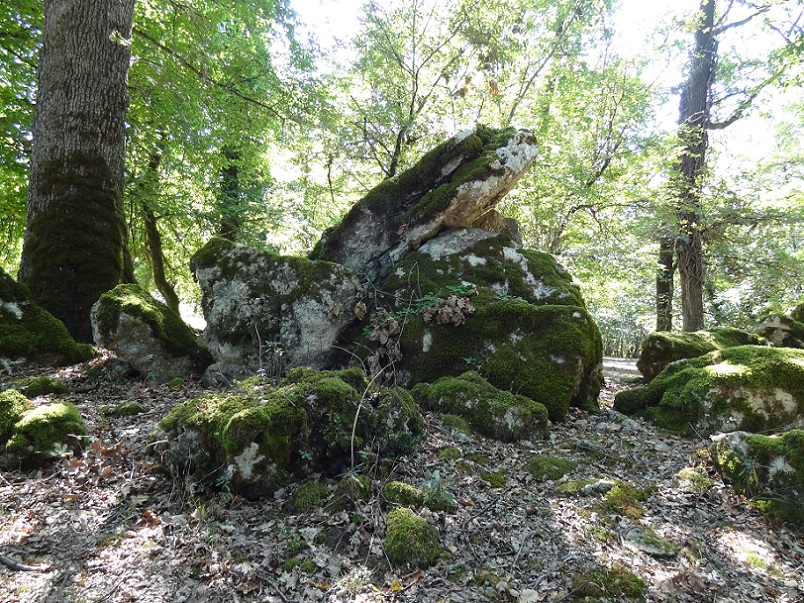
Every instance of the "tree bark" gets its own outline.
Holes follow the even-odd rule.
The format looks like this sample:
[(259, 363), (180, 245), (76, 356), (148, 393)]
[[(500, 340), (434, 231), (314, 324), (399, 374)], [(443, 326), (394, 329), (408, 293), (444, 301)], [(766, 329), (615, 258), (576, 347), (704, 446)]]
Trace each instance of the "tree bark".
[(679, 129), (678, 133), (681, 149), (671, 184), (676, 205), (678, 232), (676, 243), (676, 259), (681, 287), (683, 327), (684, 332), (696, 331), (704, 328), (703, 305), (704, 265), (700, 223), (702, 179), (706, 165), (706, 154), (708, 147), (708, 128), (711, 110), (711, 91), (714, 81), (717, 56), (717, 42), (714, 29), (715, 0), (701, 0), (699, 18), (695, 31), (695, 39), (690, 61), (690, 72), (682, 90), (679, 111)]
[(658, 269), (656, 283), (656, 331), (672, 331), (672, 305), (674, 290), (674, 260), (673, 239), (662, 235), (660, 242)]
[(35, 106), (26, 230), (19, 278), (28, 285), (35, 300), (64, 322), (71, 334), (79, 341), (91, 341), (90, 308), (100, 295), (120, 283), (124, 273), (125, 222), (123, 217), (124, 121), (128, 101), (126, 84), (130, 57), (128, 42), (131, 31), (135, 0), (44, 0), (45, 28), (39, 64), (37, 102)]
[(228, 147), (224, 147), (222, 151), (225, 161), (221, 176), (220, 190), (218, 191), (220, 220), (217, 235), (223, 238), (234, 241), (242, 230), (243, 220), (242, 186), (240, 180), (240, 153)]

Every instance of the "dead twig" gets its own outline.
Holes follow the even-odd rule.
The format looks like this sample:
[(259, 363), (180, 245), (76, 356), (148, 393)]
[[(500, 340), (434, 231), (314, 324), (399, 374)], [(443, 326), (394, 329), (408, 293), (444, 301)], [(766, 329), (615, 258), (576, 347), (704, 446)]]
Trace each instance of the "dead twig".
[(46, 564), (34, 566), (25, 564), (18, 562), (11, 558), (4, 555), (0, 554), (0, 563), (13, 571), (25, 571), (40, 572), (50, 570), (51, 565)]

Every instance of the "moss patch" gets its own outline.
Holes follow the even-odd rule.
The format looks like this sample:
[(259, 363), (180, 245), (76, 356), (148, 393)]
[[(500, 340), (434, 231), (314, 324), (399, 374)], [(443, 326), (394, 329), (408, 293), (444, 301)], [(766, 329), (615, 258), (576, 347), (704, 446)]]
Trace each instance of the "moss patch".
[(624, 391), (616, 396), (614, 408), (625, 413), (643, 415), (664, 427), (682, 433), (709, 433), (720, 430), (770, 431), (794, 423), (804, 407), (804, 351), (785, 348), (772, 348), (761, 346), (739, 346), (714, 352), (695, 358), (677, 362), (669, 366), (647, 386)]
[(30, 292), (25, 286), (15, 281), (0, 268), (0, 358), (7, 358), (11, 359), (24, 358), (41, 364), (57, 366), (72, 364), (88, 360), (94, 356), (96, 352), (92, 346), (76, 343), (63, 323), (31, 300)]
[(395, 566), (410, 569), (424, 569), (436, 564), (442, 553), (436, 529), (428, 524), (426, 520), (416, 516), (411, 510), (405, 507), (400, 507), (390, 512), (386, 521), (386, 536), (383, 544), (385, 552), (390, 562)]
[(31, 407), (29, 400), (17, 390), (11, 389), (0, 392), (0, 446), (4, 445), (8, 439), (12, 436), (15, 425)]
[(294, 492), (292, 500), (292, 507), (298, 513), (308, 513), (313, 510), (322, 506), (324, 500), (328, 493), (328, 489), (324, 484), (317, 482), (309, 482), (299, 486)]
[(382, 491), (384, 497), (390, 502), (406, 506), (419, 507), (424, 504), (424, 493), (416, 487), (397, 481), (392, 481), (385, 486)]
[(572, 589), (576, 596), (576, 599), (585, 603), (589, 603), (612, 599), (620, 601), (635, 602), (644, 601), (645, 581), (623, 567), (615, 567), (610, 569), (602, 568), (596, 571), (587, 572), (572, 579)]
[(543, 436), (547, 429), (547, 411), (544, 406), (526, 397), (497, 389), (475, 372), (468, 372), (456, 377), (447, 377), (440, 379), (428, 389), (416, 389), (417, 394), (421, 395), (420, 402), (424, 408), (441, 412), (457, 415), (465, 419), (478, 433), (505, 441), (510, 441)]
[(18, 380), (12, 382), (11, 387), (18, 390), (27, 397), (32, 398), (49, 394), (64, 394), (68, 392), (67, 387), (59, 380), (53, 377), (45, 376), (31, 377)]
[(536, 458), (527, 465), (526, 469), (537, 481), (558, 480), (578, 466), (578, 462), (557, 457), (545, 456), (541, 456)]
[(80, 450), (80, 438), (88, 433), (77, 408), (71, 404), (58, 402), (38, 407), (26, 413), (14, 426), (14, 434), (6, 446), (6, 463), (11, 464), (33, 465), (49, 459), (56, 443), (60, 443), (76, 451)]

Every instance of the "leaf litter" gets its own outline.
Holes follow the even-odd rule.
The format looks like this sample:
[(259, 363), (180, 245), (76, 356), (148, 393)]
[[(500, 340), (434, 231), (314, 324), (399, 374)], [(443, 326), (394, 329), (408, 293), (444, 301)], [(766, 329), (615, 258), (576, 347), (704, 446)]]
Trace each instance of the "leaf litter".
[[(611, 410), (614, 394), (628, 385), (615, 373), (601, 394), (600, 415), (575, 409), (542, 440), (502, 443), (442, 427), (439, 413), (425, 413), (428, 434), (413, 457), (362, 469), (373, 480), (370, 500), (353, 500), (344, 511), (326, 507), (334, 499), (335, 480), (316, 477), (328, 489), (321, 506), (300, 514), (294, 510), (295, 483), (264, 500), (254, 501), (186, 479), (174, 479), (157, 470), (159, 460), (149, 454), (153, 427), (176, 405), (210, 390), (192, 382), (179, 389), (124, 377), (89, 380), (78, 366), (49, 373), (65, 382), (72, 393), (60, 396), (79, 407), (91, 435), (80, 458), (66, 453), (45, 468), (34, 472), (3, 471), (0, 477), (0, 600), (7, 603), (106, 602), (386, 602), (390, 601), (459, 602), (490, 601), (526, 603), (590, 600), (744, 603), (804, 601), (804, 540), (801, 533), (772, 523), (720, 480), (703, 452), (708, 442), (678, 438)], [(394, 506), (381, 495), (383, 485), (395, 479), (428, 491), (435, 477), (455, 504), (453, 513), (415, 510), (437, 529), (445, 554), (433, 568), (405, 573), (389, 565), (382, 550), (386, 515)], [(536, 479), (526, 468), (541, 455), (577, 462), (577, 466), (558, 480)], [(145, 412), (130, 416), (100, 411), (133, 403), (143, 405)], [(641, 597), (624, 589), (624, 575), (644, 583)], [(33, 371), (0, 377), (0, 388)], [(635, 535), (672, 548), (634, 544)]]

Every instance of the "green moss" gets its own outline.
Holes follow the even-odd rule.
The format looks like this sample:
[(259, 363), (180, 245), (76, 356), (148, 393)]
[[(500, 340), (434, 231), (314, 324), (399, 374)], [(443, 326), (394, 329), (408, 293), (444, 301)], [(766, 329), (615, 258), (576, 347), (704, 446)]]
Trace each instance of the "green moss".
[(436, 529), (428, 524), (426, 520), (418, 517), (409, 509), (405, 507), (400, 507), (390, 512), (386, 521), (386, 536), (384, 542), (385, 553), (392, 565), (408, 569), (424, 569), (436, 564), (442, 553)]
[[(442, 418), (441, 423), (445, 430), (465, 436), (472, 436), (472, 429), (468, 421), (462, 417), (454, 414), (445, 414)], [(419, 392), (426, 392), (426, 389), (420, 389)]]
[(4, 445), (9, 438), (13, 435), (14, 426), (30, 408), (30, 403), (27, 398), (18, 391), (13, 389), (9, 389), (0, 393), (0, 446)]
[(134, 284), (122, 284), (101, 295), (95, 316), (98, 331), (108, 336), (117, 330), (121, 315), (126, 314), (136, 317), (148, 325), (153, 336), (170, 352), (177, 356), (198, 356), (199, 363), (210, 360), (205, 350), (201, 348), (193, 331), (184, 323), (179, 314), (163, 303), (156, 300), (146, 291)]
[(644, 517), (644, 509), (640, 503), (645, 501), (655, 492), (655, 488), (638, 489), (623, 482), (618, 481), (605, 495), (605, 500), (600, 507), (604, 512), (623, 516), (632, 520), (637, 520)]
[(175, 377), (177, 378), (172, 379), (168, 382), (168, 386), (170, 390), (176, 391), (181, 390), (186, 384), (186, 379), (179, 377)]
[(578, 466), (578, 462), (551, 456), (539, 456), (532, 461), (527, 465), (526, 469), (537, 481), (554, 480), (558, 480)]
[(293, 509), (298, 513), (308, 513), (313, 510), (322, 506), (324, 500), (328, 493), (328, 489), (325, 485), (318, 482), (309, 482), (299, 486), (295, 491), (293, 495), (292, 502)]
[(761, 346), (737, 346), (675, 363), (669, 366), (647, 386), (618, 394), (615, 399), (615, 408), (623, 412), (643, 414), (663, 427), (683, 433), (703, 433), (721, 430), (769, 431), (787, 425), (804, 409), (804, 351), (786, 348), (773, 348)]
[(677, 478), (684, 483), (688, 485), (687, 487), (692, 491), (701, 492), (708, 490), (713, 486), (712, 480), (706, 475), (705, 470), (701, 467), (686, 467), (678, 472)]
[(438, 450), (437, 457), (442, 460), (452, 460), (459, 459), (462, 453), (460, 449), (456, 447), (445, 447)]
[(357, 501), (364, 502), (370, 500), (372, 493), (372, 486), (371, 479), (366, 475), (351, 473), (351, 472), (342, 478), (337, 483), (332, 501), (326, 506), (328, 512), (335, 513), (352, 509)]
[(644, 601), (645, 582), (627, 569), (620, 567), (614, 567), (610, 569), (602, 568), (597, 571), (588, 572), (572, 578), (572, 590), (578, 600), (586, 602), (614, 599), (620, 601), (633, 602)]
[(34, 297), (44, 308), (63, 321), (77, 340), (87, 342), (93, 341), (89, 320), (91, 307), (100, 296), (120, 283), (123, 273), (123, 253), (126, 237), (122, 210), (122, 181), (100, 154), (76, 152), (70, 155), (40, 165), (30, 184), (51, 198), (46, 209), (37, 213), (28, 225), (25, 251), (29, 269), (26, 281)]
[(392, 481), (385, 486), (382, 491), (384, 497), (390, 502), (406, 506), (419, 507), (424, 504), (424, 493), (416, 487), (397, 481)]
[(29, 291), (25, 286), (15, 281), (0, 268), (0, 358), (23, 358), (43, 364), (55, 366), (78, 363), (89, 359), (95, 355), (95, 349), (89, 345), (76, 343), (62, 322), (31, 300)]
[(36, 463), (48, 458), (56, 443), (60, 443), (76, 450), (80, 450), (80, 438), (87, 434), (86, 428), (76, 407), (68, 403), (58, 402), (37, 407), (25, 414), (14, 426), (14, 434), (7, 444), (5, 453), (15, 462), (26, 464)]
[(424, 394), (420, 402), (424, 407), (435, 411), (458, 415), (468, 421), (474, 430), (484, 435), (507, 441), (543, 436), (547, 429), (547, 412), (544, 406), (525, 397), (497, 389), (476, 373), (468, 372), (456, 377), (445, 377), (433, 384)]
[(121, 417), (126, 416), (133, 416), (145, 413), (150, 410), (147, 406), (134, 402), (115, 405), (104, 405), (99, 408), (100, 413), (104, 415)]
[(64, 394), (68, 392), (67, 387), (59, 380), (53, 377), (47, 376), (41, 376), (39, 377), (32, 377), (16, 380), (11, 383), (11, 387), (18, 390), (27, 397), (32, 398), (49, 394)]
[(503, 469), (503, 470), (492, 472), (480, 471), (480, 477), (486, 482), (493, 488), (500, 488), (504, 486), (506, 482), (507, 478), (507, 470)]
[(764, 338), (735, 328), (723, 328), (711, 331), (701, 331), (690, 333), (655, 332), (650, 334), (643, 344), (637, 366), (640, 371), (648, 381), (652, 380), (670, 363), (678, 360), (698, 357), (713, 351), (745, 345), (764, 345)]

